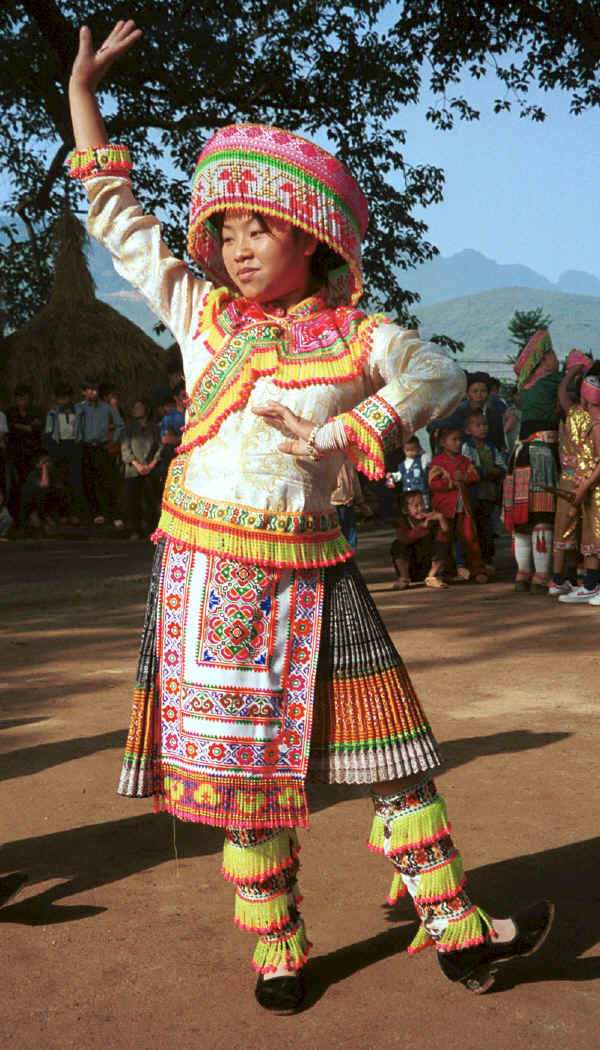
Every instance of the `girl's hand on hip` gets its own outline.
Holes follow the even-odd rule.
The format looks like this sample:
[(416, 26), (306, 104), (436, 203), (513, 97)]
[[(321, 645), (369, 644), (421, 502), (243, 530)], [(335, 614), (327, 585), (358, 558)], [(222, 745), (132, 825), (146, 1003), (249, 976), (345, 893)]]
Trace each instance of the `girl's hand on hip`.
[(287, 439), (278, 446), (279, 450), (287, 454), (298, 456), (310, 456), (312, 451), (306, 441), (315, 425), (310, 422), (296, 415), (287, 407), (278, 402), (270, 400), (253, 408), (253, 412), (275, 429), (284, 430), (294, 435), (294, 439)]
[(81, 27), (79, 37), (79, 48), (73, 66), (71, 74), (71, 81), (79, 87), (84, 87), (94, 92), (97, 86), (106, 73), (117, 59), (135, 44), (142, 34), (141, 29), (136, 29), (133, 20), (118, 21), (109, 35), (99, 49), (95, 53), (90, 29), (86, 26)]

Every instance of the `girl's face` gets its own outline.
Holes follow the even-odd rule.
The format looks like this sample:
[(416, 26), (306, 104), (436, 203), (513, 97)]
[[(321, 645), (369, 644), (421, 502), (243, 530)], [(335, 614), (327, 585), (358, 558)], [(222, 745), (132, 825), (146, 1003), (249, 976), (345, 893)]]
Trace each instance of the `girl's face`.
[(310, 258), (317, 245), (316, 239), (310, 235), (293, 227), (291, 223), (270, 217), (267, 222), (252, 214), (239, 212), (226, 212), (222, 229), (222, 258), (229, 277), (245, 298), (263, 302), (278, 301), (287, 308), (307, 297), (310, 280)]
[(460, 451), (462, 442), (461, 441), (461, 435), (459, 431), (451, 431), (440, 438), (440, 445), (442, 450), (452, 455), (457, 455)]

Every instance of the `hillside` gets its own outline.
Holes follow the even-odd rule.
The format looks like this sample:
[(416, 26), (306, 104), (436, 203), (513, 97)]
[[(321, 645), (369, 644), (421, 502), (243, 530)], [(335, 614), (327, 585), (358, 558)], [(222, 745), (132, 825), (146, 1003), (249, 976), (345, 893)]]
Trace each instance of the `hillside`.
[[(507, 355), (515, 355), (515, 348), (509, 341), (508, 324), (515, 310), (528, 310), (540, 307), (552, 317), (551, 333), (558, 356), (563, 359), (573, 346), (600, 357), (600, 296), (589, 296), (529, 288), (509, 287), (468, 295), (429, 305), (417, 304), (415, 311), (421, 322), (420, 331), (426, 338), (436, 333), (445, 334), (465, 342), (465, 353), (460, 357), (461, 363), (476, 362), (489, 371), (494, 365), (505, 363)], [(510, 369), (496, 367), (495, 371), (504, 373)]]
[(413, 272), (399, 274), (401, 283), (405, 282), (410, 289), (420, 294), (422, 303), (428, 305), (461, 296), (471, 295), (490, 290), (512, 287), (527, 288), (600, 297), (600, 281), (596, 276), (582, 271), (570, 270), (561, 274), (555, 284), (530, 267), (520, 264), (501, 264), (472, 249), (465, 249), (447, 257), (439, 256), (418, 266)]
[[(509, 341), (507, 325), (515, 310), (540, 307), (553, 318), (552, 334), (558, 353), (562, 357), (574, 346), (600, 354), (600, 296), (573, 294), (557, 291), (545, 279), (524, 267), (497, 267), (523, 280), (545, 282), (547, 288), (505, 287), (469, 294), (428, 305), (417, 304), (415, 311), (421, 322), (421, 331), (426, 336), (441, 332), (465, 342), (465, 354), (460, 356), (462, 362), (477, 362), (484, 368), (505, 374), (511, 369), (501, 367), (508, 354), (515, 354)], [(98, 297), (123, 313), (165, 346), (173, 341), (169, 331), (157, 337), (152, 329), (156, 319), (143, 301), (115, 271), (107, 251), (92, 240), (89, 250), (90, 263), (96, 281)], [(460, 257), (468, 256), (469, 270), (473, 280), (483, 256), (473, 252), (461, 252)], [(412, 272), (403, 279), (413, 288)], [(489, 269), (484, 269), (488, 279), (495, 279)], [(469, 286), (466, 270), (460, 278)], [(440, 260), (449, 263), (453, 260)]]

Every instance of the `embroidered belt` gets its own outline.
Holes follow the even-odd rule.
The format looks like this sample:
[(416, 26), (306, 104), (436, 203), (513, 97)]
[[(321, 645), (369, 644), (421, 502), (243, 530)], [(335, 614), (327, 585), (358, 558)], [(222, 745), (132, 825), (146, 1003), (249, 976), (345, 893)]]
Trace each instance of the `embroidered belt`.
[(180, 458), (172, 462), (165, 487), (161, 516), (154, 537), (167, 536), (187, 547), (210, 553), (220, 553), (245, 562), (291, 568), (325, 566), (347, 560), (354, 553), (341, 533), (336, 510), (312, 514), (262, 509), (229, 502), (205, 499), (185, 489), (183, 482), (185, 464)]

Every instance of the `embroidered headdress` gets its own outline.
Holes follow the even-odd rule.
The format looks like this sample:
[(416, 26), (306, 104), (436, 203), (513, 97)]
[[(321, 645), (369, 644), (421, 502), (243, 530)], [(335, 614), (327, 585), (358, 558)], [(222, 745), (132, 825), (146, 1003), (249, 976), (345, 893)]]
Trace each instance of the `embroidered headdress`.
[(302, 137), (278, 128), (256, 124), (242, 124), (223, 127), (206, 144), (199, 157), (193, 179), (187, 249), (209, 278), (218, 284), (231, 284), (223, 265), (219, 232), (210, 218), (216, 213), (231, 209), (254, 211), (286, 220), (312, 234), (340, 257), (340, 263), (328, 272), (328, 298), (330, 305), (357, 302), (362, 293), (361, 243), (367, 227), (368, 213), (366, 200), (358, 184), (334, 156)]
[[(518, 386), (523, 387), (528, 383), (546, 353), (553, 350), (552, 342), (548, 330), (544, 329), (536, 332), (527, 343), (519, 355), (514, 365), (514, 370), (518, 378)], [(556, 370), (554, 365), (552, 370)]]
[(581, 367), (583, 374), (587, 373), (594, 363), (593, 359), (583, 353), (577, 349), (572, 349), (567, 358), (565, 365), (565, 371), (568, 371), (573, 368), (577, 367)]

